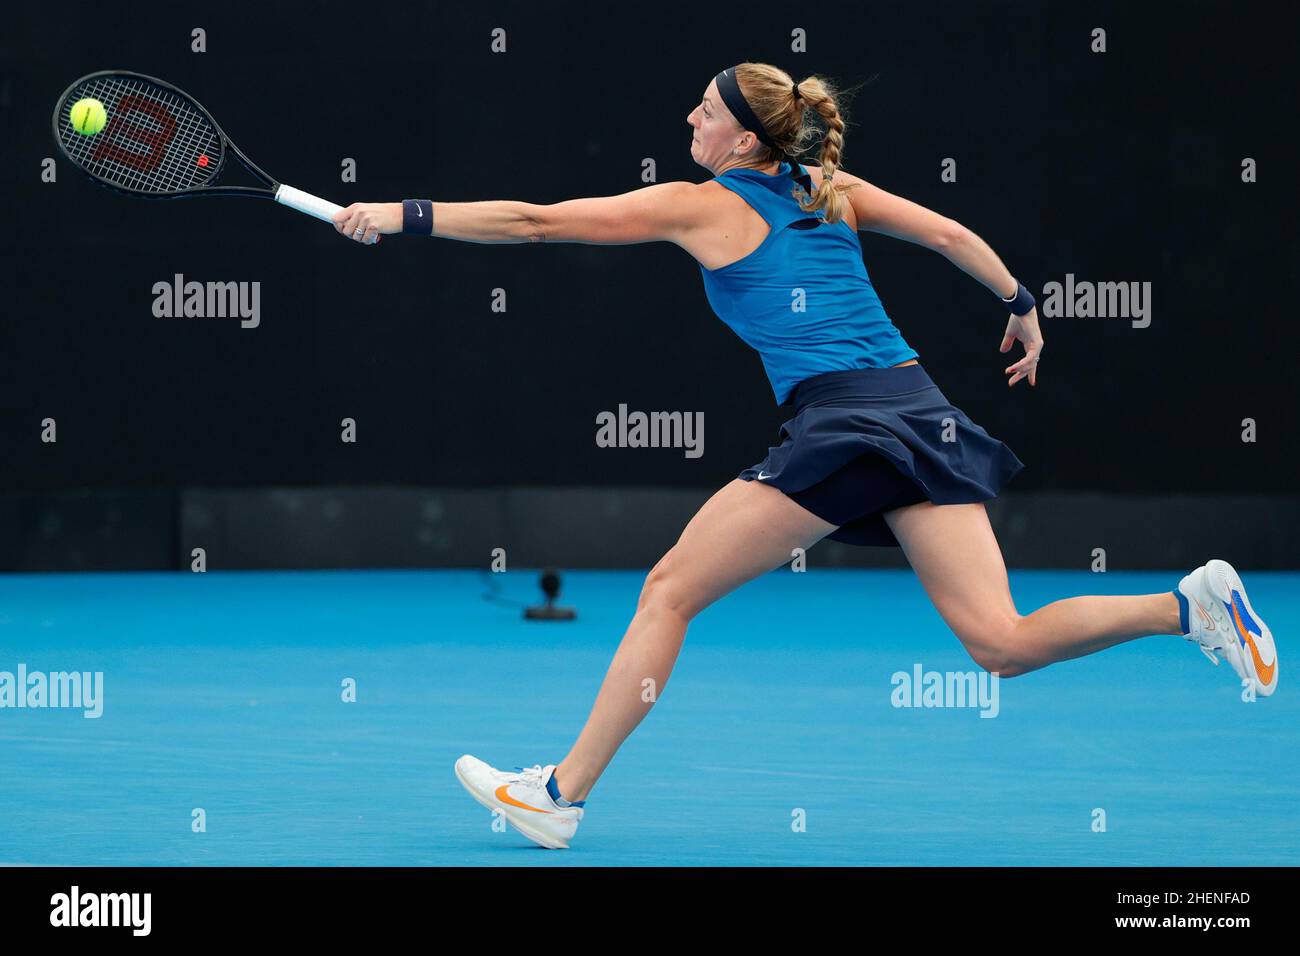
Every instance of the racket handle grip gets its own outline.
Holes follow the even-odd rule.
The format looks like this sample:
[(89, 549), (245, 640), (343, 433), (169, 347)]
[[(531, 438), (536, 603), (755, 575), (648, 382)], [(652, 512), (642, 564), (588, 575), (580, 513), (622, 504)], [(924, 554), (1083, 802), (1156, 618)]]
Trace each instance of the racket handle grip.
[[(324, 221), (332, 222), (332, 217), (344, 207), (288, 185), (281, 184), (277, 187), (274, 197), (276, 202)], [(380, 237), (376, 235), (373, 242), (378, 242)]]
[(325, 221), (330, 221), (335, 213), (339, 212), (343, 207), (288, 185), (280, 184), (277, 189), (274, 197), (275, 201), (306, 214)]

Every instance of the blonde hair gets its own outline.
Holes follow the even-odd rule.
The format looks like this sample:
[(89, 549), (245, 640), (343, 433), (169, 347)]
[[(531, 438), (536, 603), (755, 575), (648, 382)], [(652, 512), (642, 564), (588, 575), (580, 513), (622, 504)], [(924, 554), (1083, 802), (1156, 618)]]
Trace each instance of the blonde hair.
[(840, 166), (848, 115), (839, 102), (842, 95), (829, 80), (814, 75), (798, 82), (799, 98), (793, 96), (794, 79), (784, 71), (767, 63), (744, 62), (735, 67), (736, 80), (747, 102), (775, 144), (776, 149), (760, 142), (760, 166), (780, 160), (782, 148), (793, 158), (806, 151), (809, 143), (817, 134), (816, 125), (808, 120), (807, 112), (810, 108), (819, 115), (824, 125), (819, 161), (823, 174), (822, 182), (810, 198), (799, 190), (799, 206), (805, 212), (825, 211), (826, 222), (834, 224), (844, 217), (844, 193), (853, 188), (854, 184), (832, 185), (832, 175)]

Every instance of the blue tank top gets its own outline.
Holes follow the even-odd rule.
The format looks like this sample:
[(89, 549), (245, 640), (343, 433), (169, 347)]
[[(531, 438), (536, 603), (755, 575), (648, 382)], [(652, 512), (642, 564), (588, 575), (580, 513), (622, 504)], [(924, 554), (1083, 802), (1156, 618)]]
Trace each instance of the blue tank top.
[(804, 213), (793, 194), (798, 187), (790, 163), (783, 162), (776, 176), (750, 169), (731, 168), (713, 180), (741, 196), (771, 227), (762, 244), (742, 259), (712, 271), (700, 265), (708, 301), (718, 317), (759, 353), (779, 404), (784, 404), (795, 386), (805, 379), (830, 371), (893, 366), (918, 356), (890, 321), (869, 279), (856, 231), (845, 221), (827, 225), (823, 211)]

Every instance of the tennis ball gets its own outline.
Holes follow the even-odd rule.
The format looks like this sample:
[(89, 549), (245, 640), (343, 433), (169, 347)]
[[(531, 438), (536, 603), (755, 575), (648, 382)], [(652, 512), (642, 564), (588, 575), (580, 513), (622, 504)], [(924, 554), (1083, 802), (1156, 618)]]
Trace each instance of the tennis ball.
[(83, 98), (74, 103), (70, 112), (71, 125), (80, 134), (90, 136), (97, 134), (104, 128), (107, 118), (106, 111), (102, 103), (96, 99), (90, 98)]

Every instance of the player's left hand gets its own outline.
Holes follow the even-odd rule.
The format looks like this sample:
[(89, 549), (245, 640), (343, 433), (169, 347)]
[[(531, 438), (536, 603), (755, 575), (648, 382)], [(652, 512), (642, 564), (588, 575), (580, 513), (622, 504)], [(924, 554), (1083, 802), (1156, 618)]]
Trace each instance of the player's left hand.
[(372, 244), (378, 241), (378, 236), (382, 234), (392, 234), (400, 232), (402, 228), (403, 208), (401, 202), (396, 203), (354, 203), (341, 210), (332, 217), (335, 228), (341, 235), (364, 244)]
[(1007, 385), (1012, 386), (1021, 379), (1027, 377), (1031, 386), (1036, 385), (1036, 372), (1040, 355), (1044, 345), (1043, 339), (1039, 329), (1037, 312), (1035, 308), (1023, 316), (1011, 315), (999, 351), (1005, 353), (1011, 348), (1015, 341), (1021, 341), (1025, 350), (1025, 357), (1005, 369), (1005, 373), (1011, 376)]

